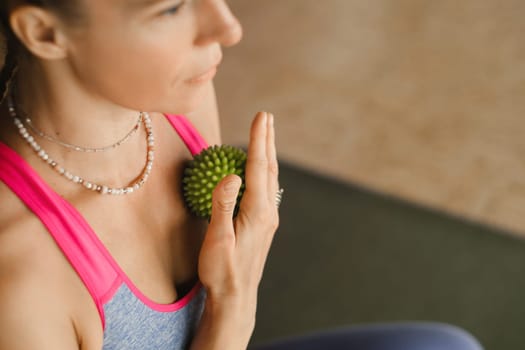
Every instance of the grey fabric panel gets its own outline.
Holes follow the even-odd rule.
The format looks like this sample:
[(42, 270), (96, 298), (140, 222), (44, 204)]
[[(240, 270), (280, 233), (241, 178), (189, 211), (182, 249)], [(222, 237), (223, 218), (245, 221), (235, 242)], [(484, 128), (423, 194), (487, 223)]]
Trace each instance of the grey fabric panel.
[(125, 283), (117, 291), (113, 298), (104, 306), (106, 326), (104, 334), (103, 350), (150, 350), (168, 349), (172, 350), (188, 348), (203, 311), (205, 296), (205, 291), (202, 287), (189, 303), (180, 310), (173, 312), (161, 312), (153, 310), (136, 297)]

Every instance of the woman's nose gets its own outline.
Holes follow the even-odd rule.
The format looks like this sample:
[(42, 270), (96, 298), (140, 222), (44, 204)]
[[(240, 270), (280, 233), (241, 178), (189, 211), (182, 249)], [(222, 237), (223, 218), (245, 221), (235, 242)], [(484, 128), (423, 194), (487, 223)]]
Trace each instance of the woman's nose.
[(224, 0), (203, 0), (198, 3), (197, 14), (197, 18), (199, 30), (196, 40), (196, 45), (204, 45), (217, 42), (226, 47), (232, 46), (238, 43), (242, 37), (242, 28), (239, 22), (230, 9)]

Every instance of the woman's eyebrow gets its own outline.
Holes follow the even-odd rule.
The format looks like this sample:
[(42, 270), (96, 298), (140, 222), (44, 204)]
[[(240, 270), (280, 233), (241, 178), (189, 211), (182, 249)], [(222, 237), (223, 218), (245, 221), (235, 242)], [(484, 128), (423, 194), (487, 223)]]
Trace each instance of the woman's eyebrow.
[(155, 4), (158, 3), (166, 1), (167, 0), (125, 0), (123, 1), (124, 5), (133, 7), (134, 8), (142, 8), (150, 6)]

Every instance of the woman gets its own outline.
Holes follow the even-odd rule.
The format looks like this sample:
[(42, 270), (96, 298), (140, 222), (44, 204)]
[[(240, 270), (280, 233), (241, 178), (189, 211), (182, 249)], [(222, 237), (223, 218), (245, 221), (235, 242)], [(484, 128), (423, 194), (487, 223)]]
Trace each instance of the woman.
[[(241, 27), (223, 0), (10, 0), (0, 3), (2, 24), (8, 50), (0, 80), (2, 91), (0, 145), (0, 350), (34, 349), (245, 349), (254, 327), (257, 288), (272, 239), (277, 227), (280, 196), (272, 114), (257, 113), (251, 128), (246, 175), (246, 188), (238, 217), (231, 219), (241, 180), (233, 175), (222, 180), (213, 192), (212, 218), (208, 226), (192, 217), (185, 208), (180, 194), (181, 172), (186, 161), (209, 144), (221, 144), (219, 124), (212, 79), (221, 60), (221, 48), (236, 44), (241, 39)], [(454, 332), (445, 336), (432, 327), (430, 335), (408, 326), (393, 333), (413, 332), (405, 340), (438, 338), (442, 341), (455, 341), (458, 349), (476, 349), (463, 333)], [(306, 346), (302, 342), (327, 344), (341, 337), (331, 334), (271, 347)], [(374, 331), (370, 339), (388, 339), (388, 330)], [(356, 338), (345, 330), (345, 342)]]

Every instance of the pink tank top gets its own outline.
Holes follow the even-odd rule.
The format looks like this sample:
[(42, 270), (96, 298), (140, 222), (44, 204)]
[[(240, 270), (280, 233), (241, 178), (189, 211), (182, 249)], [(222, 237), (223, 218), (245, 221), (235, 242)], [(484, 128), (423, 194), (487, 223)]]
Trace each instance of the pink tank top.
[[(201, 316), (206, 293), (199, 283), (187, 294), (172, 304), (158, 304), (151, 300), (140, 292), (119, 266), (83, 217), (72, 205), (52, 190), (30, 166), (14, 151), (6, 145), (0, 142), (0, 178), (25, 204), (43, 223), (83, 282), (96, 304), (104, 330), (104, 350), (131, 349), (151, 350), (156, 349), (184, 349), (188, 347)], [(207, 147), (207, 143), (184, 116), (165, 115), (193, 156)]]

